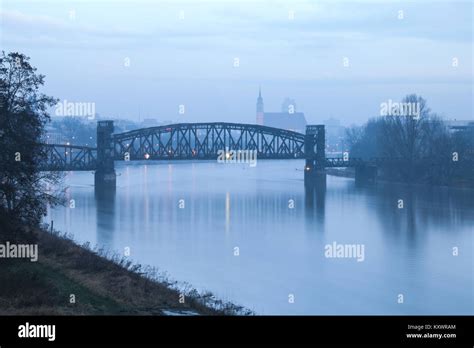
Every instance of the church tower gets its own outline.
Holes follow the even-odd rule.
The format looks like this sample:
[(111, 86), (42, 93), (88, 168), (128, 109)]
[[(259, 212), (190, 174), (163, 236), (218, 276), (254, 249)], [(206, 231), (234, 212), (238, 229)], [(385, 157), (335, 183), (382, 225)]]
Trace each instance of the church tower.
[(259, 125), (263, 125), (264, 123), (264, 106), (263, 99), (261, 95), (261, 88), (259, 88), (259, 95), (257, 100), (256, 109), (256, 123)]

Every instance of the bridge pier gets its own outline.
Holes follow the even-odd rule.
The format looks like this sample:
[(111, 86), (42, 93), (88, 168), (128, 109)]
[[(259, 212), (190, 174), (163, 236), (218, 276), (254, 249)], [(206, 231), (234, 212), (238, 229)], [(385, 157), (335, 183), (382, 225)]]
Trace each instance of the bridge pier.
[(98, 121), (97, 128), (97, 169), (95, 173), (95, 188), (107, 188), (111, 187), (115, 188), (116, 184), (116, 173), (114, 167), (114, 146), (112, 136), (114, 129), (113, 121)]
[(356, 184), (360, 184), (375, 183), (377, 179), (378, 172), (377, 165), (361, 164), (355, 167), (355, 180)]
[(312, 126), (307, 126), (306, 129), (304, 151), (305, 155), (304, 182), (305, 186), (317, 186), (319, 187), (326, 186), (325, 157), (325, 125), (314, 125)]

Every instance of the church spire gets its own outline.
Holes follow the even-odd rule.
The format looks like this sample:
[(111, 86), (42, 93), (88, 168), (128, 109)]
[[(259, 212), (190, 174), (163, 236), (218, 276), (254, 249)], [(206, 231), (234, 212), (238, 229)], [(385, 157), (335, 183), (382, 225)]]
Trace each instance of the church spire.
[(259, 85), (259, 93), (256, 105), (256, 111), (257, 115), (256, 120), (257, 124), (263, 125), (264, 119), (264, 106), (263, 99), (261, 93), (261, 88)]
[(261, 93), (261, 87), (259, 87), (259, 93), (257, 101), (257, 112), (263, 112), (264, 105), (263, 103), (263, 99)]

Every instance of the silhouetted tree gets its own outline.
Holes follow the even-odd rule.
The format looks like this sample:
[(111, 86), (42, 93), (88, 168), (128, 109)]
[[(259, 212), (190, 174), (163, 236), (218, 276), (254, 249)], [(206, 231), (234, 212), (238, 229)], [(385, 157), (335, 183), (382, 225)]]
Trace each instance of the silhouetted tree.
[(403, 181), (408, 181), (412, 182), (422, 180), (427, 174), (423, 171), (440, 160), (447, 160), (450, 147), (447, 129), (437, 115), (431, 112), (427, 105), (426, 100), (416, 95), (412, 94), (405, 97), (401, 102), (405, 104), (417, 105), (417, 115), (396, 115), (392, 112), (390, 115), (380, 118), (380, 130), (379, 139), (380, 151), (383, 157), (393, 158), (400, 160), (397, 173)]
[(374, 118), (370, 119), (363, 127), (354, 126), (346, 130), (346, 140), (349, 145), (350, 151), (350, 156), (356, 158), (360, 158), (365, 160), (369, 160), (374, 157), (381, 157), (382, 155), (379, 149), (378, 140), (380, 132), (380, 128), (381, 124), (379, 119)]
[(48, 108), (56, 103), (55, 99), (39, 92), (39, 88), (44, 84), (44, 76), (36, 73), (36, 69), (29, 64), (30, 58), (17, 52), (5, 54), (3, 50), (0, 58), (0, 166), (0, 225), (7, 230), (17, 230), (19, 226), (28, 226), (37, 225), (45, 213), (48, 203), (54, 204), (59, 202), (60, 198), (54, 189), (60, 177), (56, 174), (39, 171), (39, 165), (45, 157), (44, 148), (41, 144), (44, 133), (45, 124), (49, 121)]
[(465, 152), (467, 147), (466, 141), (462, 141), (449, 133), (443, 121), (434, 113), (428, 107), (425, 99), (413, 94), (407, 96), (395, 107), (399, 109), (399, 105), (416, 105), (416, 114), (401, 113), (397, 110), (388, 110), (387, 115), (369, 120), (362, 129), (357, 128), (348, 130), (346, 134), (347, 140), (351, 145), (351, 157), (359, 157), (365, 159), (372, 157), (386, 158), (387, 160), (380, 168), (383, 176), (388, 179), (409, 182), (424, 182), (440, 184), (448, 184), (452, 179), (456, 169), (456, 165), (452, 158), (453, 152), (457, 148)]

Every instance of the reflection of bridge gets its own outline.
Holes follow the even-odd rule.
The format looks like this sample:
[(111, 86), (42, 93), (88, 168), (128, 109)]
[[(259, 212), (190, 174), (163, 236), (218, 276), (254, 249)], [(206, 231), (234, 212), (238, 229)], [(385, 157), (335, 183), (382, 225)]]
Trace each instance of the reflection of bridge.
[(41, 169), (55, 171), (84, 170), (96, 170), (96, 184), (102, 182), (115, 182), (114, 160), (216, 160), (220, 151), (243, 151), (247, 150), (256, 151), (258, 159), (306, 159), (305, 174), (305, 181), (314, 173), (318, 172), (327, 167), (368, 167), (361, 159), (325, 158), (325, 130), (323, 125), (313, 126), (308, 126), (305, 134), (260, 125), (216, 122), (217, 123), (187, 123), (141, 129), (113, 135), (114, 128), (113, 121), (99, 121), (97, 131), (97, 148), (65, 145), (47, 145), (47, 160)]

